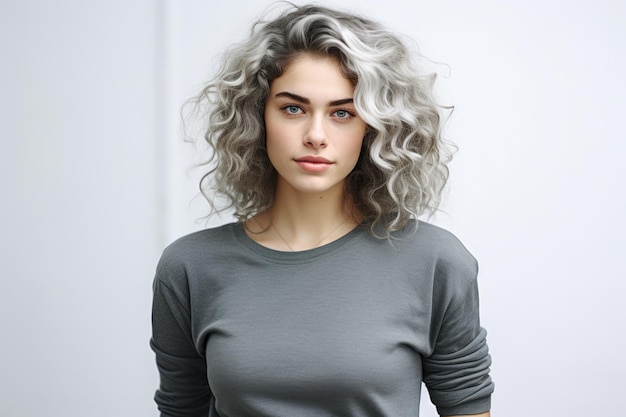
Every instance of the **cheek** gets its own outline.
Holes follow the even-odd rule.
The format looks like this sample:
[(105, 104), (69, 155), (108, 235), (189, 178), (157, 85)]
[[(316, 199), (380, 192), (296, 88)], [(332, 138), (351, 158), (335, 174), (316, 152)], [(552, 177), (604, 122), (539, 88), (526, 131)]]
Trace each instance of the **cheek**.
[(364, 128), (361, 132), (355, 133), (351, 139), (349, 148), (347, 151), (352, 154), (357, 160), (361, 152), (364, 140), (365, 130)]
[(266, 143), (268, 147), (278, 145), (286, 142), (288, 138), (292, 136), (288, 128), (285, 124), (278, 123), (269, 116), (269, 118), (266, 114), (265, 123), (265, 129)]
[(266, 147), (268, 155), (270, 158), (270, 160), (279, 155), (284, 154), (289, 146), (288, 138), (289, 136), (285, 130), (285, 129), (275, 127), (266, 127)]
[(266, 123), (266, 130), (265, 134), (266, 150), (268, 156), (271, 164), (276, 168), (276, 164), (281, 162), (282, 158), (287, 152), (289, 135), (284, 128), (271, 123)]
[(268, 155), (271, 156), (276, 146), (277, 138), (277, 134), (275, 126), (271, 123), (266, 122), (265, 129), (265, 144)]
[(352, 151), (353, 158), (353, 162), (355, 166), (356, 166), (362, 151), (362, 142), (359, 142), (358, 145), (355, 145)]

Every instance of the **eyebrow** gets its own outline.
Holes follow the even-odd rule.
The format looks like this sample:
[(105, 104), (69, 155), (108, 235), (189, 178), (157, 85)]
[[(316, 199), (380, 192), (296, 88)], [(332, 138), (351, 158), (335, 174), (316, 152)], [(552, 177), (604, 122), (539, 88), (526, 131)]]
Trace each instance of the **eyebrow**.
[[(276, 98), (282, 97), (286, 97), (304, 104), (310, 104), (310, 99), (288, 92), (280, 92), (275, 95)], [(345, 104), (349, 103), (353, 103), (353, 98), (344, 98), (346, 99), (341, 99), (329, 102), (329, 106), (336, 106)]]

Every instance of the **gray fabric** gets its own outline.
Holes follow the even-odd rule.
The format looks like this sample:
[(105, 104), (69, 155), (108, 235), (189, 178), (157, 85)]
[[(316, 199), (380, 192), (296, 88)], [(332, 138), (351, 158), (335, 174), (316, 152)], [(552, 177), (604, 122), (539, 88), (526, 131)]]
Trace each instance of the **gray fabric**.
[(157, 268), (154, 289), (152, 345), (162, 381), (155, 397), (163, 417), (212, 416), (230, 417), (249, 416), (418, 416), (421, 385), (423, 380), (440, 415), (475, 414), (489, 410), (493, 384), (489, 376), (490, 359), (485, 339), (486, 334), (479, 324), (476, 260), (451, 233), (422, 221), (414, 234), (414, 223), (391, 241), (372, 238), (365, 228), (358, 228), (336, 241), (322, 247), (293, 253), (275, 251), (257, 244), (246, 235), (241, 224), (230, 224), (185, 236), (166, 248)]

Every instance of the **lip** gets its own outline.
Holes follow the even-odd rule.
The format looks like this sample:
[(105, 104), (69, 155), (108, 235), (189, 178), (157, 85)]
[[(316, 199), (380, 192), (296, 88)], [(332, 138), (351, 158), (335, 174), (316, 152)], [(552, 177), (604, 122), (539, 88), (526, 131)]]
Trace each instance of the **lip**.
[(306, 156), (298, 158), (294, 159), (294, 160), (300, 168), (306, 171), (313, 172), (321, 172), (326, 170), (331, 167), (333, 163), (327, 159), (319, 156)]

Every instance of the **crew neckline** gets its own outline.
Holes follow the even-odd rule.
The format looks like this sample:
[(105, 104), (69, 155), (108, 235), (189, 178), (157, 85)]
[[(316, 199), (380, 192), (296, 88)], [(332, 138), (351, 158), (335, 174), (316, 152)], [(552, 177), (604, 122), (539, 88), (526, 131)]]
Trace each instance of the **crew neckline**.
[(318, 247), (300, 251), (283, 251), (269, 248), (255, 241), (245, 233), (243, 222), (232, 223), (231, 230), (236, 240), (248, 250), (262, 257), (276, 262), (285, 263), (306, 263), (333, 253), (351, 241), (368, 233), (367, 228), (364, 224), (359, 224), (346, 234), (333, 241)]

